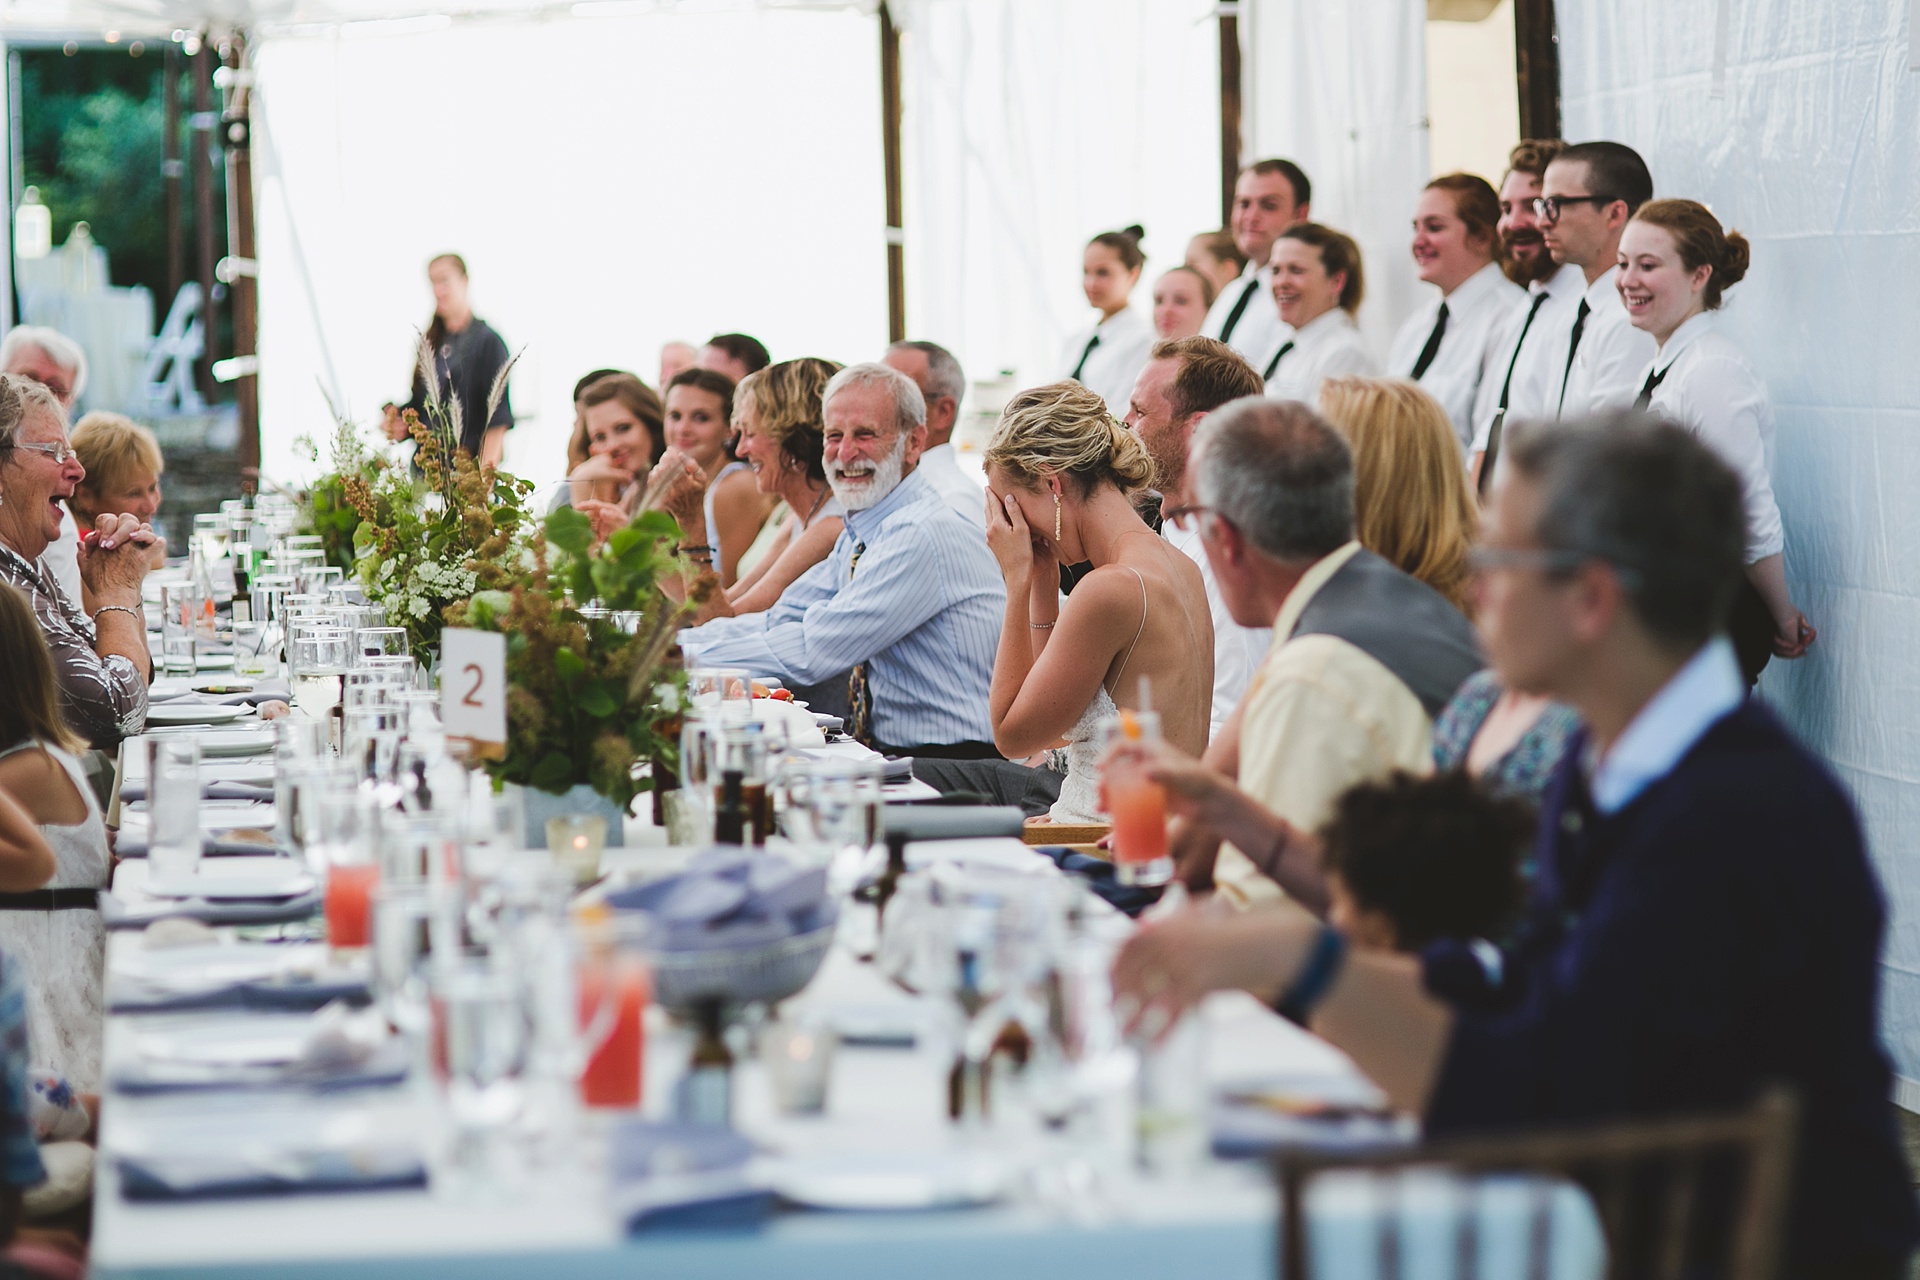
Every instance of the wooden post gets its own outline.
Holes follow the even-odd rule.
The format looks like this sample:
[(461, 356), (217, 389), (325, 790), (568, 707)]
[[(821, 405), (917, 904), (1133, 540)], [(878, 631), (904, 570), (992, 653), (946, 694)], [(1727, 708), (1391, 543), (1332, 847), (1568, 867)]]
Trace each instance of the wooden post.
[[(246, 37), (237, 31), (223, 45), (226, 66), (232, 78), (225, 93), (222, 120), (226, 158), (229, 258), (229, 287), (232, 309), (234, 358), (242, 361), (257, 355), (257, 279), (254, 198), (251, 168), (250, 97)], [(234, 380), (239, 422), (239, 460), (244, 482), (260, 464), (258, 373), (248, 370)]]
[(898, 28), (894, 25), (888, 4), (883, 0), (879, 7), (884, 175), (885, 188), (889, 342), (899, 342), (906, 338), (901, 130), (900, 45)]
[(1220, 92), (1221, 227), (1230, 226), (1237, 178), (1241, 165), (1242, 66), (1236, 5), (1222, 5), (1218, 19)]
[(181, 213), (182, 180), (185, 172), (180, 146), (181, 109), (179, 82), (182, 69), (180, 48), (177, 43), (169, 41), (165, 48), (163, 62), (164, 131), (162, 173), (163, 179), (165, 236), (167, 248), (167, 295), (162, 307), (163, 313), (170, 308), (185, 279), (185, 246), (182, 238)]
[(1560, 137), (1561, 129), (1558, 41), (1553, 0), (1515, 0), (1516, 70), (1520, 132), (1522, 138), (1551, 139)]
[(197, 273), (202, 292), (202, 320), (206, 336), (203, 355), (196, 365), (196, 378), (203, 398), (211, 400), (215, 389), (211, 371), (216, 336), (214, 296), (216, 253), (213, 188), (212, 151), (219, 116), (212, 110), (212, 74), (217, 54), (208, 35), (202, 34), (200, 51), (192, 58), (193, 112), (190, 122), (190, 171), (193, 189), (197, 255)]

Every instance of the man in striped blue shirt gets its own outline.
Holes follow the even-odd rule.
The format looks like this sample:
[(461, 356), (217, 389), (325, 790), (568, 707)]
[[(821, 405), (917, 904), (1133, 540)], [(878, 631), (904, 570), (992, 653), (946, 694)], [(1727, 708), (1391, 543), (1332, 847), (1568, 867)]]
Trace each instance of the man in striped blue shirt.
[(689, 664), (738, 666), (791, 683), (815, 684), (850, 669), (854, 736), (890, 754), (964, 758), (993, 758), (989, 687), (1005, 603), (1004, 582), (978, 525), (956, 514), (917, 466), (925, 441), (925, 401), (914, 382), (884, 364), (848, 366), (823, 391), (824, 463), (829, 482), (845, 513), (845, 527), (828, 557), (789, 586), (775, 605), (764, 613), (719, 619), (680, 633)]

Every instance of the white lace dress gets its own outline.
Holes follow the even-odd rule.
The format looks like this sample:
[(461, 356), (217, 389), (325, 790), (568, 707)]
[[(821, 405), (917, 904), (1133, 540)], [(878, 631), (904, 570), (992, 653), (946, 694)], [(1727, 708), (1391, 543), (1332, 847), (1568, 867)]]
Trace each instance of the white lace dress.
[[(0, 910), (0, 949), (23, 965), (27, 979), (27, 1008), (32, 1063), (37, 1071), (62, 1074), (77, 1092), (99, 1092), (104, 1014), (103, 974), (106, 928), (97, 909)], [(39, 744), (62, 765), (86, 805), (87, 817), (76, 825), (44, 825), (39, 829), (56, 857), (56, 872), (48, 887), (107, 887), (110, 857), (103, 817), (80, 763), (72, 754), (51, 745)], [(0, 758), (37, 744), (21, 743), (0, 752)]]
[[(1106, 821), (1106, 816), (1100, 804), (1100, 743), (1097, 736), (1101, 723), (1118, 715), (1118, 706), (1104, 684), (1097, 688), (1093, 699), (1066, 736), (1066, 746), (1060, 750), (1067, 768), (1059, 796), (1047, 814), (1051, 823), (1092, 824)], [(1134, 572), (1141, 586), (1142, 612), (1140, 624), (1120, 666), (1123, 674), (1144, 629), (1146, 620), (1147, 592), (1143, 576), (1131, 566), (1124, 566)]]

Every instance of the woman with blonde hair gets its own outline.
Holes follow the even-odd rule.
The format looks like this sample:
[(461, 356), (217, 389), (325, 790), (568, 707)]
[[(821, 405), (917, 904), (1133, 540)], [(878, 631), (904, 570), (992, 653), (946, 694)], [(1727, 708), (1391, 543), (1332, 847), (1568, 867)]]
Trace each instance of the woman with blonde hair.
[[(986, 452), (987, 538), (1007, 583), (1007, 603), (989, 696), (996, 747), (1012, 759), (1064, 743), (1064, 777), (1049, 816), (1058, 823), (1099, 821), (1096, 727), (1120, 708), (1139, 709), (1142, 681), (1147, 682), (1167, 740), (1197, 754), (1208, 744), (1212, 688), (1212, 623), (1199, 568), (1142, 522), (1130, 497), (1153, 482), (1155, 470), (1142, 442), (1108, 412), (1103, 398), (1074, 381), (1063, 381), (1020, 393), (1009, 402)], [(1063, 604), (1058, 588), (1060, 564), (1092, 563), (1093, 567)]]
[[(164, 472), (164, 457), (153, 431), (121, 414), (95, 410), (84, 415), (73, 428), (69, 441), (86, 473), (66, 502), (80, 529), (92, 529), (101, 514), (125, 514), (151, 526), (161, 503), (161, 478)], [(158, 536), (149, 554), (149, 567), (157, 569), (165, 566), (166, 540)], [(87, 603), (84, 592), (69, 595), (77, 602)], [(62, 588), (70, 586), (63, 575)], [(76, 561), (73, 570), (77, 581)]]
[(1440, 402), (1415, 383), (1399, 379), (1344, 377), (1329, 379), (1320, 390), (1320, 410), (1348, 439), (1354, 451), (1356, 533), (1362, 545), (1437, 590), (1464, 613), (1471, 613), (1469, 553), (1477, 531), (1478, 511), (1462, 470), (1459, 442)]

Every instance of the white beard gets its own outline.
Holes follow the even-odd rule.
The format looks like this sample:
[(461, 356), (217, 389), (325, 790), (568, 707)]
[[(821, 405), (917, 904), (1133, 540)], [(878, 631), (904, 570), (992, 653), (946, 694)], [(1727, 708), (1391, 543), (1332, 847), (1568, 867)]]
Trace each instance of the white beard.
[(884, 500), (904, 479), (907, 438), (903, 431), (890, 455), (874, 464), (871, 475), (851, 481), (843, 475), (837, 459), (829, 457), (825, 462), (826, 475), (836, 499), (845, 511), (861, 511), (869, 509)]

